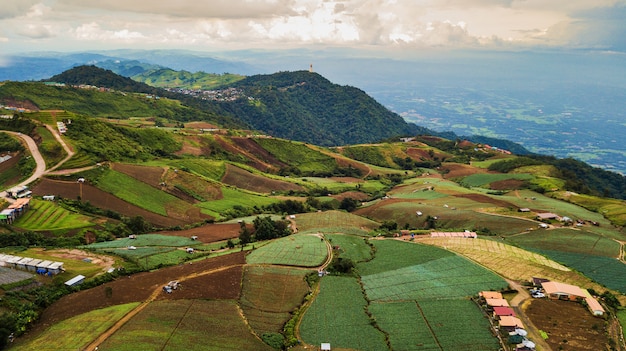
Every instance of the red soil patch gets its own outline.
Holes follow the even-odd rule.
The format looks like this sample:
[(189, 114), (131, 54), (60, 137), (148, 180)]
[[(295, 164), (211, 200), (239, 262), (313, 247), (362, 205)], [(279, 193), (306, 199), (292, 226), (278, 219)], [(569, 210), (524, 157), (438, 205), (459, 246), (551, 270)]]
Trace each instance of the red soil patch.
[(509, 202), (501, 200), (494, 199), (485, 195), (479, 194), (456, 194), (455, 197), (466, 198), (476, 202), (491, 204), (501, 207), (507, 208), (509, 207), (516, 208), (517, 206)]
[(196, 299), (239, 299), (241, 282), (243, 270), (243, 265), (238, 265), (227, 269), (185, 280), (179, 284), (181, 286), (170, 294), (164, 293), (158, 296), (156, 300)]
[[(206, 259), (201, 261), (164, 268), (154, 272), (146, 272), (124, 277), (88, 290), (81, 291), (65, 296), (44, 311), (36, 328), (46, 328), (65, 319), (98, 309), (110, 306), (147, 300), (154, 291), (173, 280), (180, 280), (183, 289), (174, 291), (171, 295), (179, 294), (182, 298), (186, 296), (197, 296), (208, 299), (229, 299), (239, 295), (242, 271), (241, 267), (245, 264), (245, 252), (238, 253)], [(111, 297), (107, 297), (106, 288), (111, 288)], [(201, 274), (212, 270), (221, 270), (207, 275)], [(209, 276), (217, 274), (215, 278)], [(232, 284), (235, 280), (238, 284)], [(194, 274), (198, 278), (193, 278)]]
[(115, 163), (111, 163), (111, 169), (125, 174), (129, 176), (152, 186), (158, 188), (165, 171), (165, 169), (161, 167), (145, 166), (135, 165), (131, 164)]
[(463, 149), (468, 148), (475, 147), (475, 144), (467, 140), (461, 140), (457, 145), (458, 148), (462, 148)]
[(537, 328), (546, 332), (549, 336), (545, 342), (548, 343), (552, 350), (585, 351), (592, 351), (609, 349), (606, 331), (606, 323), (603, 319), (592, 316), (591, 312), (579, 303), (566, 301), (543, 299), (534, 299), (525, 310), (525, 313)]
[(270, 193), (273, 191), (277, 191), (281, 192), (290, 190), (295, 191), (301, 191), (305, 189), (299, 185), (279, 180), (271, 179), (251, 173), (241, 168), (228, 164), (227, 163), (225, 175), (222, 179), (222, 183), (233, 185), (239, 188), (261, 193)]
[(249, 165), (264, 172), (272, 171), (287, 166), (287, 165), (276, 158), (252, 139), (250, 138), (236, 137), (232, 137), (231, 140), (244, 155), (253, 161)]
[(182, 141), (182, 146), (180, 150), (174, 153), (180, 155), (184, 155), (201, 156), (206, 154), (210, 154), (210, 148), (204, 145), (202, 137), (197, 136), (193, 136), (187, 135)]
[[(407, 148), (406, 153), (408, 156), (415, 160), (432, 160), (432, 158), (426, 149), (412, 148)], [(433, 156), (435, 155), (434, 153)]]
[(210, 224), (192, 229), (177, 231), (166, 231), (158, 232), (158, 234), (173, 236), (190, 238), (192, 236), (197, 236), (199, 241), (203, 243), (208, 243), (220, 241), (239, 237), (240, 225), (237, 223), (220, 223), (218, 224)]
[[(162, 216), (138, 207), (86, 183), (82, 183), (82, 201), (88, 201), (95, 206), (107, 210), (111, 210), (129, 217), (140, 216), (157, 227), (167, 227), (186, 224), (194, 222), (196, 218), (184, 220), (182, 219)], [(43, 178), (32, 190), (34, 195), (40, 196), (47, 195), (56, 195), (65, 198), (72, 199), (76, 199), (81, 195), (79, 184), (75, 182), (71, 182), (52, 180)]]
[(482, 173), (489, 173), (484, 169), (475, 167), (470, 165), (453, 163), (449, 163), (441, 166), (441, 170), (447, 171), (447, 173), (444, 172), (444, 178), (447, 179), (469, 176), (470, 175)]

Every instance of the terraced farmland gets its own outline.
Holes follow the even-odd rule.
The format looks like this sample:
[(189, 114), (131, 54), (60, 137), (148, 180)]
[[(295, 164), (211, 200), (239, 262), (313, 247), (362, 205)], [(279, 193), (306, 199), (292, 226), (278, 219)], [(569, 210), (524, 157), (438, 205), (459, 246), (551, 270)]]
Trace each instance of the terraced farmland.
[(61, 207), (54, 202), (50, 201), (44, 201), (32, 199), (30, 203), (30, 208), (26, 210), (22, 216), (14, 222), (15, 226), (28, 230), (39, 231), (49, 231), (75, 229), (87, 227), (95, 225), (90, 217), (69, 211)]

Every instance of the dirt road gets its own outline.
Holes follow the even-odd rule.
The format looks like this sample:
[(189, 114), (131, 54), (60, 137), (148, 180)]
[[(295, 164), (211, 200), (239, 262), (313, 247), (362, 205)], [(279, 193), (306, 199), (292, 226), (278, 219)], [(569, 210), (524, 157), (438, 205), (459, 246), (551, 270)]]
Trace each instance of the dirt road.
[[(15, 132), (7, 131), (1, 131), (9, 134), (16, 136), (20, 138), (24, 141), (36, 163), (36, 168), (32, 175), (27, 179), (23, 181), (16, 185), (17, 186), (27, 185), (31, 183), (42, 176), (46, 172), (46, 167), (45, 162), (34, 140), (30, 136)], [(10, 202), (12, 202), (12, 199), (6, 198), (7, 194), (5, 190), (0, 193), (1, 197), (6, 199)]]

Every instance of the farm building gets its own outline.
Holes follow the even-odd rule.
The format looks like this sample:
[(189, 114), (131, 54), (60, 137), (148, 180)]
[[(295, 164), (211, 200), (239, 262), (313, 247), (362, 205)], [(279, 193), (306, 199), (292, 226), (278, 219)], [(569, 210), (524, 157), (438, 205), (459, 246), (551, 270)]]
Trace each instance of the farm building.
[(523, 325), (520, 319), (516, 317), (512, 316), (501, 316), (501, 317), (498, 323), (501, 329), (506, 331), (511, 332), (517, 329), (522, 328), (523, 330)]
[(595, 316), (603, 316), (605, 312), (605, 311), (601, 304), (594, 298), (590, 296), (585, 298), (588, 308), (592, 313)]
[(84, 283), (85, 276), (81, 275), (78, 275), (73, 278), (69, 280), (64, 283), (67, 286), (75, 286), (81, 284), (83, 281)]
[(499, 298), (501, 299), (493, 298), (486, 298), (485, 300), (488, 307), (494, 308), (495, 307), (511, 307), (506, 299)]
[(480, 293), (479, 291), (479, 296), (485, 299), (501, 299), (503, 298), (501, 293), (500, 292), (492, 291), (481, 291)]
[(11, 268), (17, 268), (17, 262), (21, 260), (23, 258), (19, 256), (6, 255), (3, 262), (4, 262), (4, 266)]
[(63, 264), (62, 262), (53, 262), (47, 267), (47, 271), (55, 275), (61, 273), (63, 270), (64, 272)]
[(606, 312), (599, 302), (589, 294), (588, 290), (584, 290), (577, 286), (556, 282), (546, 282), (541, 285), (549, 298), (554, 299), (574, 301), (585, 301), (586, 304), (591, 313), (595, 316), (601, 316)]
[(15, 187), (8, 190), (7, 191), (7, 195), (10, 197), (15, 198), (19, 198), (27, 196), (26, 194), (31, 191), (28, 190), (28, 186), (18, 186), (20, 187)]
[(549, 279), (543, 278), (534, 277), (533, 276), (532, 281), (533, 286), (537, 287), (541, 287), (543, 283), (551, 281)]
[(431, 232), (431, 237), (455, 237), (472, 238), (476, 238), (477, 234), (474, 232), (466, 231), (462, 231), (464, 232)]
[(9, 209), (14, 209), (18, 212), (21, 212), (25, 210), (29, 207), (30, 202), (30, 198), (20, 198), (15, 201), (15, 202), (8, 206)]
[(44, 260), (38, 259), (33, 259), (26, 264), (26, 269), (31, 272), (35, 272), (37, 269), (37, 265), (41, 263)]
[(552, 219), (558, 220), (560, 217), (556, 214), (547, 212), (545, 213), (538, 213), (537, 215), (537, 219), (540, 220), (554, 220)]
[(16, 216), (15, 210), (13, 209), (5, 209), (0, 212), (0, 221), (1, 221), (5, 223), (11, 223), (15, 220)]
[(32, 262), (33, 258), (25, 257), (16, 262), (16, 264), (15, 268), (23, 270), (27, 270), (27, 265), (31, 260)]
[(515, 317), (516, 315), (513, 309), (509, 307), (503, 306), (496, 306), (498, 307), (493, 307), (493, 316), (496, 320), (503, 316), (511, 316)]
[(580, 287), (562, 283), (558, 282), (553, 282), (551, 281), (542, 283), (542, 286), (545, 291), (545, 293), (549, 298), (554, 299), (566, 300), (577, 301), (581, 300), (590, 295), (588, 292), (582, 290)]
[(330, 351), (331, 349), (331, 344), (329, 343), (321, 343), (320, 350), (321, 351)]

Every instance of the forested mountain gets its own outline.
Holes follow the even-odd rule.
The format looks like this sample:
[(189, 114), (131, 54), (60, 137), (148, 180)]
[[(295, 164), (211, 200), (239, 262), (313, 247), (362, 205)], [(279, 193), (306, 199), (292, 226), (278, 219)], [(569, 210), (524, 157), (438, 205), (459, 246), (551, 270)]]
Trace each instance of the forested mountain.
[[(61, 102), (73, 112), (94, 116), (116, 116), (120, 118), (135, 116), (155, 116), (177, 121), (203, 120), (212, 122), (227, 128), (252, 128), (274, 136), (326, 146), (369, 143), (405, 135), (436, 135), (450, 140), (466, 139), (476, 143), (487, 144), (511, 151), (519, 155), (531, 154), (515, 142), (479, 136), (458, 136), (451, 132), (439, 133), (406, 122), (398, 115), (390, 111), (357, 88), (333, 84), (319, 74), (303, 71), (251, 76), (229, 85), (238, 91), (239, 97), (233, 101), (217, 101), (169, 91), (147, 85), (94, 66), (79, 66), (53, 77), (48, 80), (70, 84), (86, 84), (110, 88), (121, 91), (153, 94), (170, 98), (159, 101), (143, 101), (119, 94), (102, 96), (96, 91), (55, 87), (43, 87), (37, 83), (21, 83), (9, 82), (0, 87), (0, 99), (7, 101), (25, 100), (42, 109), (58, 109)], [(535, 156), (541, 163), (554, 165), (570, 181), (569, 188), (579, 192), (626, 199), (626, 178), (618, 174), (605, 171), (571, 159), (560, 160), (552, 157)]]
[(390, 111), (357, 88), (333, 84), (319, 74), (305, 71), (297, 71), (251, 76), (230, 86), (242, 90), (247, 99), (221, 103), (224, 109), (237, 116), (255, 128), (276, 136), (313, 143), (317, 145), (328, 146), (374, 142), (388, 137), (431, 132), (412, 124), (408, 124), (398, 115)]

